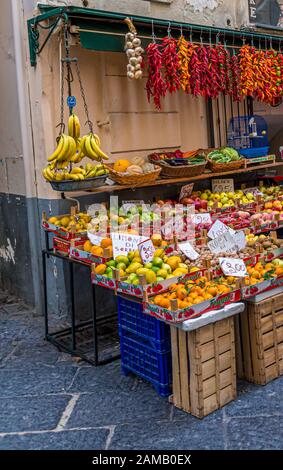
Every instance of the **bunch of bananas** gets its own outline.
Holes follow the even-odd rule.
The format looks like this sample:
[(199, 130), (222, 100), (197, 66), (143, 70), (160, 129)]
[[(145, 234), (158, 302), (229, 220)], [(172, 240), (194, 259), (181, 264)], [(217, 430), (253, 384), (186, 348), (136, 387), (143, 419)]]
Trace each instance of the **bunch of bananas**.
[[(77, 115), (73, 114), (69, 117), (68, 128), (69, 135), (61, 134), (57, 142), (57, 148), (48, 159), (48, 166), (43, 169), (43, 176), (48, 181), (79, 180), (83, 180), (87, 178), (92, 178), (96, 176), (101, 176), (109, 173), (101, 163), (103, 159), (108, 161), (109, 157), (100, 149), (101, 143), (99, 137), (91, 133), (80, 138), (81, 129), (80, 122)], [(98, 161), (100, 165), (93, 166), (88, 163), (85, 168), (81, 167), (72, 169), (72, 164), (79, 164), (85, 156), (92, 160)]]
[(109, 170), (105, 168), (103, 164), (93, 165), (89, 163), (84, 167), (86, 168), (80, 167), (74, 167), (71, 171), (65, 170), (56, 173), (49, 166), (43, 170), (43, 175), (47, 181), (56, 181), (73, 180), (78, 181), (105, 175), (109, 174)]
[(109, 158), (101, 149), (101, 143), (100, 138), (96, 135), (92, 133), (90, 133), (82, 138), (81, 143), (81, 149), (85, 156), (86, 156), (92, 160), (95, 160), (100, 162), (103, 160), (109, 160)]

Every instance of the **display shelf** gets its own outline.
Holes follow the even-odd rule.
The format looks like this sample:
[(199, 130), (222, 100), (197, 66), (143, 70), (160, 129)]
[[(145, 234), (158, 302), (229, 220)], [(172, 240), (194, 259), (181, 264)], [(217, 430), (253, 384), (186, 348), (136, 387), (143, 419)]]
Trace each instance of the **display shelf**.
[[(177, 178), (167, 178), (161, 179), (149, 184), (142, 184), (136, 187), (124, 185), (116, 185), (116, 184), (109, 186), (108, 185), (102, 186), (96, 189), (90, 190), (91, 193), (95, 194), (119, 191), (133, 189), (138, 189), (143, 187), (162, 186), (176, 184), (180, 184), (209, 179), (220, 177), (224, 177), (228, 175), (235, 175), (235, 170), (227, 172), (212, 173), (208, 171), (201, 175), (193, 177)], [(277, 162), (263, 166), (264, 165), (259, 165), (247, 168), (244, 168), (237, 170), (236, 175), (249, 172), (253, 172), (258, 170), (262, 170), (283, 167), (283, 161), (281, 162)]]

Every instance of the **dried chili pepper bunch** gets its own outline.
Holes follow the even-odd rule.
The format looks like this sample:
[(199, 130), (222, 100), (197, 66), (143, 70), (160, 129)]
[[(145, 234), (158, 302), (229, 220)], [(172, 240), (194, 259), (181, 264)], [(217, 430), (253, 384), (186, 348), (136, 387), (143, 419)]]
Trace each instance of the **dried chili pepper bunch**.
[(205, 97), (206, 98), (210, 98), (211, 96), (212, 91), (211, 86), (211, 73), (209, 67), (209, 50), (210, 49), (205, 46), (201, 45), (201, 46), (197, 48), (197, 52), (198, 58), (200, 65), (199, 69), (200, 73), (200, 88), (201, 96)]
[(201, 75), (202, 71), (201, 64), (198, 54), (198, 49), (195, 45), (194, 48), (190, 64), (191, 68), (190, 77), (190, 83), (191, 93), (195, 96), (197, 96), (201, 94)]
[(190, 68), (190, 64), (192, 57), (194, 49), (193, 44), (189, 42), (185, 39), (183, 35), (179, 39), (177, 44), (178, 52), (178, 57), (180, 68), (180, 84), (181, 88), (185, 93), (189, 94), (191, 90), (190, 85), (190, 79), (191, 75)]
[(242, 96), (241, 91), (239, 77), (240, 79), (240, 70), (239, 57), (235, 52), (231, 55), (230, 60), (231, 82), (231, 96), (234, 102), (239, 102), (242, 100)]
[(177, 40), (169, 36), (164, 38), (161, 45), (162, 51), (162, 62), (164, 69), (164, 79), (166, 84), (167, 90), (171, 93), (179, 90), (181, 86), (180, 77), (180, 65), (177, 47)]
[(226, 95), (229, 94), (230, 85), (229, 84), (229, 72), (228, 68), (229, 66), (229, 57), (230, 57), (229, 53), (225, 47), (222, 44), (218, 44), (215, 48), (218, 59), (219, 81), (219, 93), (222, 93)]
[(162, 75), (162, 54), (159, 45), (154, 42), (148, 45), (146, 49), (147, 62), (148, 68), (148, 78), (146, 86), (148, 101), (150, 101), (152, 96), (155, 105), (157, 109), (161, 109), (161, 98), (165, 96), (167, 89), (167, 87)]

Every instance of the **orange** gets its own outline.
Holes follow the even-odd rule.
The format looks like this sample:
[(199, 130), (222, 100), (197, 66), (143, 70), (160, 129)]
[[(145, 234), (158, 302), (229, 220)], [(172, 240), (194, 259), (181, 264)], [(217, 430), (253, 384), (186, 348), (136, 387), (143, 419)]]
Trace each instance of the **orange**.
[(157, 305), (161, 305), (161, 303), (163, 300), (163, 296), (161, 295), (157, 295), (154, 299), (154, 303)]
[(279, 276), (283, 274), (283, 269), (280, 267), (276, 267), (275, 272), (277, 276)]
[(218, 292), (216, 287), (209, 287), (207, 290), (208, 294), (211, 294), (214, 298), (217, 294), (217, 292)]
[(177, 289), (177, 295), (178, 299), (183, 300), (187, 297), (187, 293), (186, 289), (183, 286), (179, 286)]
[(104, 249), (109, 247), (112, 246), (112, 240), (109, 238), (105, 238), (107, 239), (103, 239), (101, 242), (101, 248), (105, 248)]
[(175, 292), (173, 292), (169, 297), (170, 300), (173, 300), (177, 298), (177, 293)]
[(195, 299), (194, 303), (198, 304), (203, 302), (205, 299), (202, 297), (199, 296)]
[(91, 250), (91, 253), (96, 256), (103, 256), (103, 249), (101, 247), (93, 246)]
[(84, 244), (84, 251), (91, 253), (92, 245), (92, 244), (88, 239)]
[(125, 160), (121, 159), (121, 160), (116, 161), (114, 165), (114, 170), (117, 172), (126, 172), (127, 169), (131, 164), (132, 163), (127, 160)]
[(272, 270), (273, 269), (273, 265), (271, 263), (267, 263), (265, 266), (265, 269), (268, 270)]
[(169, 299), (163, 298), (161, 304), (162, 307), (168, 309), (170, 308), (170, 301)]
[(189, 297), (192, 299), (193, 299), (193, 302), (198, 296), (199, 295), (195, 292), (191, 292)]
[(99, 275), (103, 275), (105, 272), (107, 268), (107, 266), (103, 264), (99, 265), (95, 268), (95, 273)]

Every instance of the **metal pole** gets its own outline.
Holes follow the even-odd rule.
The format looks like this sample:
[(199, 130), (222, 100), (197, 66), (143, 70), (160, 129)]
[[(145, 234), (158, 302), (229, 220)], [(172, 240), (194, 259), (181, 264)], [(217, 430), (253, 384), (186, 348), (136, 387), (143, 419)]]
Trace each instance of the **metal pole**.
[(71, 321), (72, 341), (72, 348), (74, 352), (76, 349), (76, 332), (75, 313), (75, 305), (74, 286), (74, 275), (73, 262), (70, 262), (70, 279), (71, 299)]
[(97, 326), (96, 307), (96, 290), (95, 292), (96, 287), (95, 284), (92, 283), (92, 304), (93, 324), (93, 338), (94, 356), (94, 360), (95, 366), (99, 365), (98, 354), (97, 332)]

